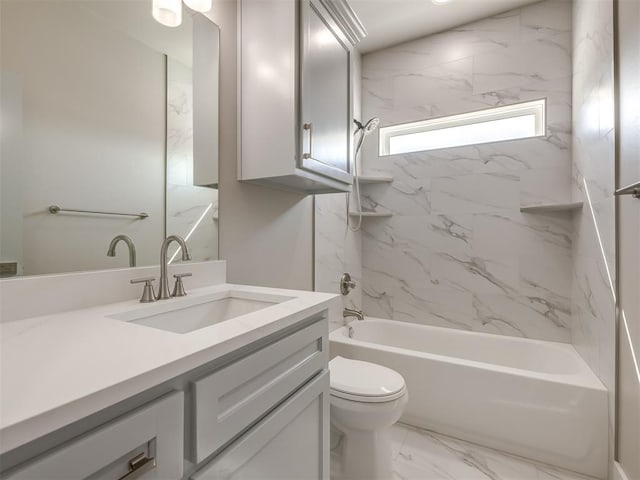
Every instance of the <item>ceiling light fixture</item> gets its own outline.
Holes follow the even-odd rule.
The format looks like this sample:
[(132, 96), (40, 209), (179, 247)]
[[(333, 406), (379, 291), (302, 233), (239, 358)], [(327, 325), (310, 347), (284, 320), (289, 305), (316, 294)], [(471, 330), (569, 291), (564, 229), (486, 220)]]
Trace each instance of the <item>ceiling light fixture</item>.
[[(153, 0), (152, 5), (152, 12), (153, 18), (161, 24), (168, 27), (178, 27), (182, 22), (182, 0)], [(212, 0), (184, 0), (185, 5), (194, 11), (204, 13), (212, 9)]]
[(443, 5), (451, 2), (454, 0), (431, 0), (433, 4), (438, 5)]
[(153, 18), (161, 24), (168, 27), (176, 27), (180, 25), (182, 21), (182, 5), (181, 0), (153, 0), (152, 7), (152, 12)]
[(212, 6), (212, 0), (184, 0), (184, 3), (190, 8), (195, 11), (203, 13), (211, 10)]

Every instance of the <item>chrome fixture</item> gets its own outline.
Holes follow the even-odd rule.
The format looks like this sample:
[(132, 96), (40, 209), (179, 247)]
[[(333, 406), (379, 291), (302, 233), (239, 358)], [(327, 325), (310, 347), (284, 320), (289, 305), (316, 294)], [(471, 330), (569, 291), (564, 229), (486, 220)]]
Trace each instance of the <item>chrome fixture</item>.
[(343, 274), (340, 279), (340, 291), (343, 296), (348, 295), (350, 291), (356, 287), (356, 283), (352, 279), (349, 273), (343, 273)]
[(140, 478), (146, 473), (156, 468), (157, 464), (155, 458), (156, 457), (147, 457), (146, 453), (143, 452), (133, 458), (128, 462), (129, 468), (128, 472), (123, 476), (122, 476), (117, 480), (134, 480)]
[(312, 156), (312, 151), (313, 131), (313, 127), (312, 123), (305, 123), (303, 126), (303, 130), (308, 131), (309, 133), (309, 141), (308, 152), (304, 152), (302, 155), (303, 159), (310, 159)]
[(354, 328), (350, 325), (346, 325), (347, 330), (348, 338), (353, 338), (355, 331), (354, 333)]
[(356, 211), (358, 214), (358, 222), (355, 227), (351, 225), (349, 212), (350, 210), (350, 193), (347, 193), (347, 224), (353, 231), (357, 231), (361, 228), (362, 220), (362, 213), (360, 189), (358, 169), (358, 157), (364, 140), (366, 136), (374, 132), (378, 127), (380, 123), (380, 119), (377, 117), (373, 117), (363, 125), (361, 122), (355, 119), (353, 120), (357, 127), (354, 136), (360, 133), (354, 156), (354, 190), (356, 198)]
[(155, 294), (153, 286), (153, 281), (155, 281), (155, 277), (147, 277), (143, 278), (130, 280), (130, 284), (145, 283), (143, 293), (139, 303), (148, 303), (155, 302), (156, 300)]
[(187, 294), (184, 288), (182, 277), (192, 276), (192, 273), (187, 273), (175, 274), (172, 276), (176, 279), (175, 282), (173, 291), (171, 295), (173, 297), (179, 297), (186, 296)]
[(615, 191), (615, 195), (617, 196), (624, 195), (631, 195), (635, 198), (640, 199), (640, 181), (635, 183), (619, 189)]
[(47, 210), (52, 214), (57, 214), (61, 212), (87, 213), (91, 214), (106, 215), (126, 216), (137, 217), (140, 219), (145, 219), (149, 217), (149, 215), (143, 212), (139, 213), (123, 213), (119, 212), (99, 211), (72, 209), (62, 208), (57, 205), (50, 205)]
[(136, 267), (136, 250), (133, 242), (129, 236), (120, 234), (114, 237), (111, 241), (108, 248), (107, 256), (112, 257), (116, 256), (116, 246), (121, 240), (127, 245), (129, 252), (129, 267)]
[(377, 129), (381, 120), (377, 117), (374, 117), (369, 120), (363, 125), (360, 121), (354, 119), (354, 123), (355, 123), (357, 127), (356, 132), (363, 131), (363, 135), (365, 136), (371, 133)]
[(357, 156), (362, 146), (365, 137), (374, 132), (378, 127), (380, 123), (380, 119), (377, 117), (373, 117), (363, 125), (362, 123), (354, 119), (354, 123), (358, 126), (354, 135), (360, 132), (362, 132), (357, 145), (355, 152), (355, 157), (357, 160)]
[(171, 235), (164, 240), (161, 247), (160, 257), (160, 264), (161, 272), (159, 282), (159, 291), (156, 297), (157, 300), (162, 300), (172, 298), (169, 289), (169, 283), (167, 275), (167, 269), (168, 265), (167, 254), (169, 246), (174, 241), (180, 245), (182, 253), (182, 261), (186, 261), (191, 260), (191, 256), (185, 241), (182, 237), (175, 235)]
[(348, 308), (344, 308), (343, 313), (343, 318), (354, 317), (358, 320), (364, 320), (364, 314), (362, 310), (352, 309)]

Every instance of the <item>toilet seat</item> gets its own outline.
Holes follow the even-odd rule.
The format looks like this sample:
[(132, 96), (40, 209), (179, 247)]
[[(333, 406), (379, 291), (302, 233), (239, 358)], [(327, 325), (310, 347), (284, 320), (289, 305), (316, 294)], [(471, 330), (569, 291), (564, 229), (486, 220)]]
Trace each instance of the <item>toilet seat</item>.
[(406, 388), (404, 379), (400, 374), (389, 368), (379, 365), (367, 362), (349, 359), (338, 356), (329, 362), (331, 395), (348, 400), (365, 403), (377, 403), (394, 401), (406, 394)]

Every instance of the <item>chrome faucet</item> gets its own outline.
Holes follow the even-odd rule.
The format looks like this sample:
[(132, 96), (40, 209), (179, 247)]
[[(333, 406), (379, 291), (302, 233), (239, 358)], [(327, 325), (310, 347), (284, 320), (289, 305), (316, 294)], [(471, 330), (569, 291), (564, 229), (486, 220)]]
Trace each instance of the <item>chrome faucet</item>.
[(168, 248), (171, 243), (175, 241), (180, 245), (182, 253), (182, 260), (185, 261), (191, 260), (191, 256), (185, 241), (182, 237), (175, 235), (171, 235), (164, 240), (161, 247), (161, 252), (160, 265), (161, 271), (159, 283), (159, 291), (156, 298), (158, 300), (167, 299), (171, 298), (169, 287), (169, 281), (167, 275), (167, 269), (168, 265), (167, 256)]
[(107, 256), (111, 257), (115, 257), (116, 255), (115, 249), (117, 244), (121, 241), (125, 242), (128, 247), (129, 253), (129, 267), (136, 267), (136, 250), (133, 242), (129, 236), (120, 234), (114, 237), (111, 241), (108, 248)]
[(352, 309), (348, 308), (344, 308), (343, 313), (343, 318), (354, 317), (359, 320), (364, 320), (364, 314), (362, 310)]

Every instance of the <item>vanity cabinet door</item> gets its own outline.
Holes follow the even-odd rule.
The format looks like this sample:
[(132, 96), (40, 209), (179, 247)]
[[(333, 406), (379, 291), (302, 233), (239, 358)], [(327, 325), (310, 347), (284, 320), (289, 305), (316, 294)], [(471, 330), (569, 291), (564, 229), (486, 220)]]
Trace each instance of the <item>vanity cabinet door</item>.
[(301, 389), (225, 450), (211, 462), (192, 476), (191, 480), (329, 480), (329, 375), (326, 371)]
[(343, 33), (319, 0), (301, 0), (301, 127), (300, 133), (302, 146), (300, 168), (351, 184), (350, 153), (351, 106), (350, 95), (350, 45)]
[(2, 480), (67, 480), (84, 479), (95, 480), (110, 479), (179, 480), (183, 474), (183, 424), (184, 412), (182, 392), (176, 392), (120, 418), (65, 444), (51, 452), (43, 455), (3, 476)]
[(326, 320), (320, 320), (194, 382), (194, 417), (193, 421), (194, 455), (195, 462), (199, 463), (220, 449), (240, 432), (248, 428), (289, 395), (325, 368), (328, 362), (328, 345)]

